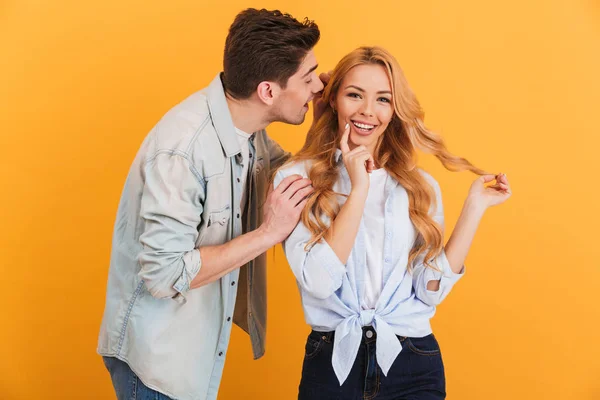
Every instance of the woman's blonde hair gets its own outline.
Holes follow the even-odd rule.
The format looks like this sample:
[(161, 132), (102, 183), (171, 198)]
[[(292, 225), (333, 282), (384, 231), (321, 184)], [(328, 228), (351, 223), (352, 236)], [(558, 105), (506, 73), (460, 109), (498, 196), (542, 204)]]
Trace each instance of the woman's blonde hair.
[(443, 246), (443, 230), (432, 218), (429, 213), (430, 207), (435, 204), (435, 194), (433, 189), (416, 167), (416, 149), (432, 154), (439, 159), (446, 169), (453, 171), (468, 170), (479, 175), (486, 173), (475, 167), (466, 159), (454, 156), (448, 151), (441, 137), (427, 129), (424, 124), (424, 113), (415, 95), (409, 86), (401, 68), (393, 56), (381, 47), (360, 47), (347, 55), (338, 63), (323, 93), (323, 101), (327, 103), (325, 110), (322, 115), (309, 131), (304, 145), (300, 151), (291, 158), (290, 163), (307, 160), (311, 161), (308, 176), (315, 190), (302, 213), (302, 221), (313, 235), (306, 246), (307, 250), (322, 239), (329, 226), (323, 219), (324, 215), (332, 222), (340, 210), (338, 198), (340, 194), (333, 191), (333, 186), (339, 175), (335, 154), (340, 140), (339, 133), (338, 120), (331, 105), (346, 74), (354, 67), (360, 65), (374, 64), (383, 66), (391, 84), (393, 100), (394, 114), (386, 130), (380, 137), (374, 152), (375, 163), (384, 169), (406, 189), (409, 200), (409, 216), (418, 233), (416, 242), (409, 255), (409, 269), (416, 257), (425, 252), (424, 260), (427, 267), (438, 269), (429, 262), (441, 253)]

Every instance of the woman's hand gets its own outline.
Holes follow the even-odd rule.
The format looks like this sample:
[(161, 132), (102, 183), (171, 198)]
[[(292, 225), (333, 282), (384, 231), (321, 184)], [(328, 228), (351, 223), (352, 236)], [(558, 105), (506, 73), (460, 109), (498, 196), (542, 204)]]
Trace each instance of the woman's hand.
[[(511, 196), (512, 192), (510, 185), (505, 174), (501, 173), (497, 175), (483, 175), (473, 182), (470, 188), (467, 201), (475, 204), (483, 209), (503, 203)], [(486, 186), (486, 184), (491, 182), (495, 180), (495, 185)]]
[(345, 129), (340, 142), (340, 148), (342, 152), (343, 161), (350, 178), (352, 187), (352, 191), (356, 191), (359, 193), (367, 194), (370, 183), (370, 179), (368, 173), (371, 172), (374, 165), (374, 161), (372, 156), (365, 146), (359, 146), (350, 151), (349, 142), (350, 125), (346, 124)]

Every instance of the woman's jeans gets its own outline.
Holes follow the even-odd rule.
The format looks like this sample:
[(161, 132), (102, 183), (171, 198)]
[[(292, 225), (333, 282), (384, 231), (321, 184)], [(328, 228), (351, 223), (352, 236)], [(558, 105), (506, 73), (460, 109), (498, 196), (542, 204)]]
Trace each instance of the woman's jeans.
[(420, 338), (397, 337), (403, 348), (385, 377), (376, 361), (376, 333), (371, 326), (363, 328), (362, 341), (355, 362), (347, 379), (341, 387), (332, 367), (332, 356), (334, 332), (322, 332), (312, 331), (307, 340), (298, 400), (368, 400), (372, 399), (383, 400), (437, 400), (446, 398), (444, 368), (439, 346), (433, 334)]

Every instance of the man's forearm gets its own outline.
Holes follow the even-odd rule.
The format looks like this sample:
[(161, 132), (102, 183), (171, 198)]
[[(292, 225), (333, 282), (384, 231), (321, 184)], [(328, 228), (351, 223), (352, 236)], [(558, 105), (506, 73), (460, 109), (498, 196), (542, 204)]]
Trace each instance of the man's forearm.
[(260, 228), (258, 228), (221, 245), (200, 247), (201, 269), (192, 281), (190, 287), (194, 289), (212, 282), (247, 263), (277, 244), (273, 239)]

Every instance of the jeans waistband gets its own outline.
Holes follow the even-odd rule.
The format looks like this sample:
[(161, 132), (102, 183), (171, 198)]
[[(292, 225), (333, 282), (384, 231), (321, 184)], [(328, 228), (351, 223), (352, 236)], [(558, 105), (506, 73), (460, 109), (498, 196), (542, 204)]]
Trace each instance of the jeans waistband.
[[(365, 342), (370, 343), (376, 340), (377, 334), (375, 330), (372, 326), (362, 326), (362, 341)], [(316, 333), (322, 337), (322, 339), (328, 342), (333, 342), (335, 335), (335, 331), (324, 332), (320, 331), (312, 330)], [(404, 336), (399, 338), (404, 339)]]

